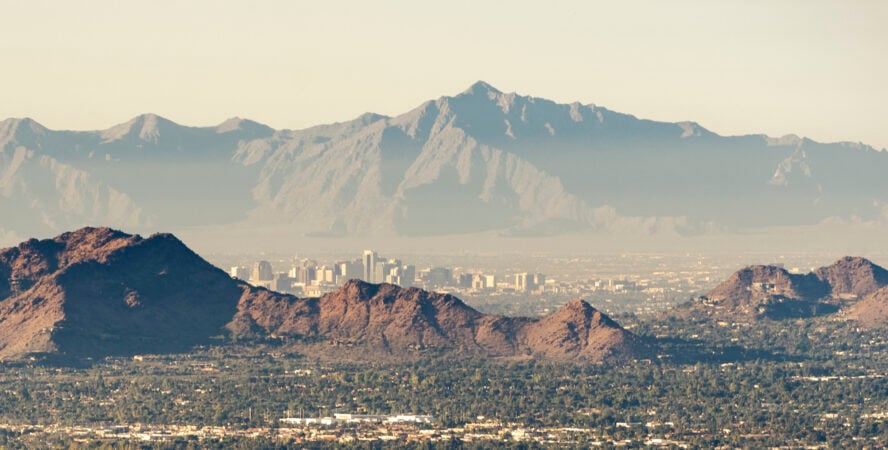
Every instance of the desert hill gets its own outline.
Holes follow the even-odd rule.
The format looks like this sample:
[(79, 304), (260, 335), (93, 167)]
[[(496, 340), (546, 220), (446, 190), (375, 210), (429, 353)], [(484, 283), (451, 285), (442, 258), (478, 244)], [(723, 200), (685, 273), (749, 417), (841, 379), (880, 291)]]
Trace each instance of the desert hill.
[(745, 321), (767, 318), (807, 317), (836, 311), (842, 306), (875, 292), (888, 285), (888, 271), (863, 258), (857, 257), (844, 257), (829, 266), (823, 267), (806, 274), (793, 274), (780, 267), (759, 265), (746, 267), (735, 273), (704, 296), (697, 299), (679, 313), (694, 316)]
[(299, 298), (253, 287), (230, 277), (198, 256), (171, 234), (156, 234), (146, 238), (106, 228), (85, 228), (45, 240), (31, 240), (0, 252), (0, 359), (16, 359), (35, 353), (76, 357), (183, 351), (222, 337), (263, 339), (274, 335), (381, 352), (395, 356), (426, 349), (472, 355), (596, 361), (634, 357), (647, 353), (646, 345), (602, 313), (578, 299), (545, 319), (511, 318), (481, 314), (453, 296), (385, 284), (377, 285), (355, 280), (320, 298)]
[(530, 356), (548, 359), (597, 361), (643, 355), (648, 350), (638, 338), (582, 300), (576, 300), (543, 319), (513, 318), (482, 314), (451, 295), (429, 292), (415, 288), (402, 288), (389, 284), (372, 284), (352, 279), (337, 290), (317, 299), (300, 299), (266, 295), (266, 301), (243, 300), (231, 328), (236, 332), (262, 330), (267, 334), (311, 337), (320, 336), (335, 344), (394, 352), (405, 349), (417, 350), (430, 349), (468, 354), (503, 357)]
[(830, 295), (835, 298), (846, 298), (851, 299), (862, 298), (878, 290), (882, 287), (888, 285), (888, 270), (881, 267), (864, 258), (858, 257), (844, 257), (829, 266), (818, 269), (813, 273), (830, 287)]
[(56, 353), (68, 355), (94, 355), (173, 351), (181, 351), (219, 334), (234, 313), (241, 290), (224, 272), (211, 266), (170, 234), (158, 234), (143, 238), (104, 228), (85, 228), (47, 240), (30, 240), (16, 247), (0, 251), (0, 359), (16, 358), (28, 353)]

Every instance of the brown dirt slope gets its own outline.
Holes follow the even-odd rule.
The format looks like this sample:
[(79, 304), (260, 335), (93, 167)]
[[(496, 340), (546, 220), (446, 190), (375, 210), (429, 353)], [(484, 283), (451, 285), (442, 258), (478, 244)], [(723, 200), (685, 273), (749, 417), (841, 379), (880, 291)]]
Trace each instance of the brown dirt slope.
[(871, 328), (888, 328), (888, 287), (883, 287), (867, 296), (863, 299), (845, 310), (846, 317), (857, 322), (866, 327)]

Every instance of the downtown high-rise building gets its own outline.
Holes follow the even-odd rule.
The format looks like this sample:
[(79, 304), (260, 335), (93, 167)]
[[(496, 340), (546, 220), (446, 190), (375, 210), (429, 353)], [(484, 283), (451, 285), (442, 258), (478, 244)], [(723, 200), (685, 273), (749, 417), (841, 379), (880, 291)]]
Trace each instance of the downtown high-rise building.
[(365, 250), (363, 253), (362, 263), (363, 261), (363, 275), (362, 279), (367, 282), (375, 283), (381, 282), (376, 279), (376, 270), (378, 255), (374, 250)]
[(250, 276), (250, 282), (263, 281), (270, 281), (274, 279), (274, 274), (272, 266), (268, 261), (257, 261), (253, 266)]

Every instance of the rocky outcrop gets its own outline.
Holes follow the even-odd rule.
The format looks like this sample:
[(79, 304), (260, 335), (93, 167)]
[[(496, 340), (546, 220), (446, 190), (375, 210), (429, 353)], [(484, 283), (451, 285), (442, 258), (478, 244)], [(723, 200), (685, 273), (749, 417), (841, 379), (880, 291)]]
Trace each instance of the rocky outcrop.
[(254, 287), (233, 279), (195, 254), (171, 234), (156, 234), (146, 238), (106, 228), (86, 228), (45, 240), (31, 240), (0, 252), (0, 359), (18, 359), (28, 354), (43, 353), (75, 357), (185, 351), (194, 346), (230, 338), (250, 340), (283, 337), (383, 352), (395, 357), (422, 350), (481, 356), (524, 357), (593, 361), (636, 357), (646, 349), (635, 336), (583, 301), (576, 300), (544, 320), (483, 315), (453, 296), (386, 284), (369, 284), (355, 279), (321, 298), (299, 298)]
[(808, 317), (837, 311), (841, 305), (872, 293), (888, 284), (888, 271), (863, 258), (857, 257), (844, 257), (833, 264), (806, 274), (791, 274), (782, 268), (771, 266), (749, 266), (735, 273), (704, 296), (697, 299), (679, 313), (693, 316), (746, 321), (764, 318), (776, 319), (794, 317)]
[(434, 293), (415, 288), (402, 288), (389, 284), (372, 284), (353, 279), (337, 290), (318, 299), (301, 299), (273, 295), (261, 290), (252, 291), (242, 299), (238, 314), (229, 326), (235, 333), (263, 333), (280, 336), (323, 337), (326, 341), (351, 347), (359, 347), (394, 354), (407, 350), (428, 350), (485, 356), (507, 357), (528, 356), (548, 359), (597, 361), (636, 357), (645, 354), (646, 348), (636, 337), (582, 300), (575, 300), (549, 317), (541, 319), (512, 318), (482, 314), (451, 295)]
[(211, 341), (211, 337), (220, 335), (235, 312), (241, 288), (223, 272), (203, 260), (172, 235), (158, 234), (143, 238), (104, 228), (86, 228), (46, 240), (30, 240), (16, 247), (0, 251), (0, 359), (16, 359), (28, 353), (53, 353), (70, 356), (96, 356), (150, 352), (182, 351)]
[(704, 296), (694, 300), (687, 309), (680, 309), (679, 313), (700, 318), (712, 318), (731, 321), (751, 321), (764, 318), (777, 319), (793, 317), (804, 317), (817, 314), (819, 305), (821, 314), (830, 308), (815, 301), (829, 292), (829, 286), (813, 275), (795, 275), (779, 267), (757, 265), (741, 269)]
[(711, 301), (733, 307), (739, 307), (749, 303), (755, 299), (769, 297), (781, 297), (790, 299), (813, 298), (819, 298), (829, 293), (828, 286), (815, 277), (808, 275), (801, 275), (791, 274), (784, 269), (772, 266), (756, 265), (741, 269), (711, 291), (707, 296)]
[(818, 269), (813, 273), (830, 286), (830, 295), (836, 298), (862, 298), (878, 290), (882, 287), (888, 285), (888, 271), (866, 259), (861, 257), (844, 257), (829, 266)]
[(647, 353), (648, 349), (636, 336), (626, 331), (606, 315), (582, 300), (574, 300), (551, 315), (538, 321), (526, 323), (522, 330), (527, 348), (535, 355), (551, 359), (583, 359), (599, 361), (622, 355), (632, 355), (639, 356)]

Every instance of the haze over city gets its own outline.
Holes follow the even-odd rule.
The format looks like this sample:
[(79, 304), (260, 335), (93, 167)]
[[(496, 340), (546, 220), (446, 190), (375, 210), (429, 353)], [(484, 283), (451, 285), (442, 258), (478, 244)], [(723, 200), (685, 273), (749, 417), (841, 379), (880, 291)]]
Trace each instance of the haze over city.
[(284, 1), (0, 1), (0, 314), (0, 448), (278, 448), (397, 449), (684, 448), (884, 448), (888, 434), (888, 132), (883, 119), (888, 97), (888, 2), (872, 0), (541, 2)]

